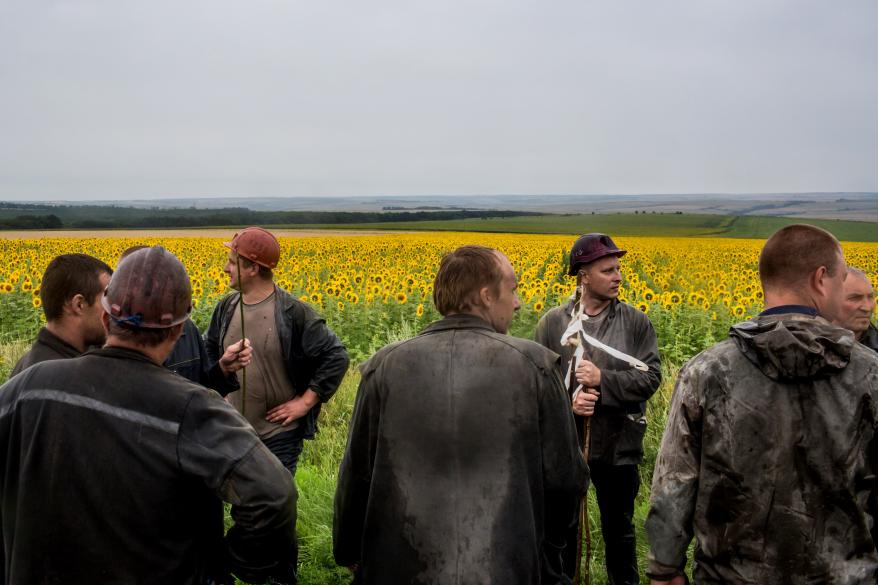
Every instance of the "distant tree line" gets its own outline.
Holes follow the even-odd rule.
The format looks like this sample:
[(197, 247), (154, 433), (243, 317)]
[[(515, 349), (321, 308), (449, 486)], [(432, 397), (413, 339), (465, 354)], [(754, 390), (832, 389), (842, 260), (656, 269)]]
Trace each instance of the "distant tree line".
[(63, 227), (63, 223), (59, 217), (53, 214), (48, 215), (23, 215), (12, 217), (0, 218), (0, 229), (5, 230), (51, 229), (59, 229)]
[[(130, 207), (85, 205), (81, 206), (70, 205), (52, 206), (41, 204), (0, 203), (0, 229), (48, 229), (71, 228), (75, 229), (216, 227), (246, 225), (349, 224), (388, 222), (404, 222), (438, 220), (483, 219), (494, 217), (514, 217), (543, 214), (532, 212), (501, 210), (453, 210), (390, 212), (283, 211), (254, 211), (244, 208), (205, 209), (183, 208), (162, 209), (154, 207), (147, 209)], [(48, 215), (42, 215), (49, 210), (54, 213)]]

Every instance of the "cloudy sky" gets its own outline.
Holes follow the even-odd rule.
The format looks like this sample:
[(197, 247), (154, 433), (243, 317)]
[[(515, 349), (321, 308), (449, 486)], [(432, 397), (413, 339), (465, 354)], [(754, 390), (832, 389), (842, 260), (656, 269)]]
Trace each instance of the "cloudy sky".
[(878, 5), (877, 1), (741, 0), (641, 1), (533, 0), (233, 1), (1, 0), (0, 5), (0, 199), (111, 199), (156, 197), (467, 194), (541, 194), (846, 191), (878, 191)]

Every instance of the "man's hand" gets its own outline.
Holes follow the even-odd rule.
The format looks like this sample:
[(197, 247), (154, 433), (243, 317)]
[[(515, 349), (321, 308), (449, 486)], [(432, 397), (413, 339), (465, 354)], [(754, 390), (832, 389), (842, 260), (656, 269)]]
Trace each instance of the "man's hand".
[(572, 409), (575, 414), (588, 417), (594, 415), (595, 405), (600, 395), (600, 393), (594, 388), (584, 388), (579, 392), (578, 392), (572, 403)]
[(219, 360), (219, 365), (223, 373), (227, 376), (245, 367), (250, 364), (252, 357), (252, 349), (249, 339), (246, 338), (227, 347), (225, 351)]
[(576, 372), (576, 378), (577, 382), (588, 388), (596, 388), (600, 387), (601, 381), (601, 370), (591, 362), (587, 360), (583, 360), (577, 365)]
[(269, 410), (266, 414), (266, 420), (273, 423), (278, 423), (284, 426), (289, 424), (293, 421), (301, 418), (306, 415), (319, 400), (318, 395), (312, 390), (308, 389), (305, 393)]

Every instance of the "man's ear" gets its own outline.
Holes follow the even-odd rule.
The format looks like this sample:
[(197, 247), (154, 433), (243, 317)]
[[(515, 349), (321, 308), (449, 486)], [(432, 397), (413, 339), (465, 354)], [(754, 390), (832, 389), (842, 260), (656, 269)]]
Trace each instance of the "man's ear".
[(828, 288), (831, 284), (829, 280), (829, 274), (827, 269), (825, 266), (821, 266), (811, 273), (810, 280), (811, 288), (823, 296), (827, 296)]
[(482, 307), (488, 307), (492, 305), (494, 300), (494, 296), (493, 292), (490, 287), (486, 286), (479, 289), (478, 298), (479, 302)]
[(77, 293), (66, 302), (64, 306), (64, 311), (76, 316), (82, 315), (85, 309), (88, 304), (85, 297), (81, 293)]

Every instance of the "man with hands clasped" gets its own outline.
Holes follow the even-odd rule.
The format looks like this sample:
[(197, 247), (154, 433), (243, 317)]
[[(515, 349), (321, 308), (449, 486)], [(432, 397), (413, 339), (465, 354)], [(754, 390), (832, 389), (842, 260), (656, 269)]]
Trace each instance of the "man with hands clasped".
[[(566, 304), (551, 310), (539, 320), (535, 340), (562, 356), (562, 373), (567, 371), (574, 353), (573, 346), (562, 344), (561, 339), (575, 315), (582, 311), (588, 318), (582, 321), (582, 333), (645, 364), (645, 370), (632, 368), (628, 363), (585, 341), (583, 357), (575, 366), (575, 381), (570, 390), (581, 384), (583, 389), (572, 393), (571, 399), (581, 442), (585, 440), (585, 421), (590, 420), (588, 463), (596, 492), (606, 550), (606, 567), (611, 585), (626, 585), (639, 583), (633, 520), (635, 499), (640, 485), (638, 466), (643, 456), (642, 441), (646, 428), (646, 402), (659, 387), (661, 376), (656, 333), (645, 314), (618, 300), (621, 281), (620, 258), (626, 254), (606, 234), (590, 233), (578, 239), (571, 249), (569, 275), (577, 278), (577, 294)], [(571, 577), (575, 572), (578, 531), (578, 524), (570, 526), (565, 553), (565, 572)]]

